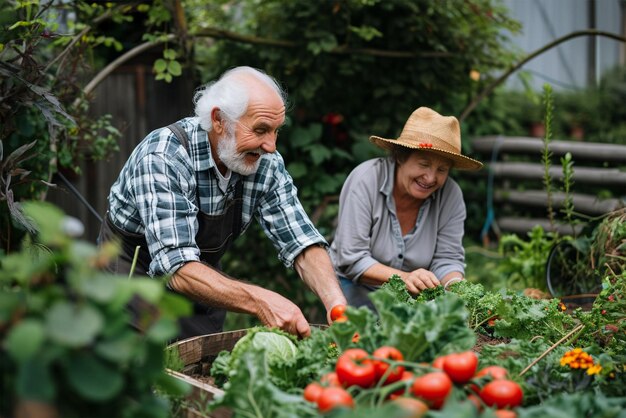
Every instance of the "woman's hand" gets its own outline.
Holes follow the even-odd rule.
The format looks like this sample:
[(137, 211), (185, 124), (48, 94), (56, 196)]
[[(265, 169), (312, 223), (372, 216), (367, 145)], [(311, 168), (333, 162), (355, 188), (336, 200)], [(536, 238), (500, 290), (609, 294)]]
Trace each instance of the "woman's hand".
[(406, 283), (407, 291), (413, 295), (415, 295), (428, 288), (433, 288), (439, 285), (440, 283), (436, 276), (432, 272), (422, 268), (403, 274), (402, 277), (403, 281)]

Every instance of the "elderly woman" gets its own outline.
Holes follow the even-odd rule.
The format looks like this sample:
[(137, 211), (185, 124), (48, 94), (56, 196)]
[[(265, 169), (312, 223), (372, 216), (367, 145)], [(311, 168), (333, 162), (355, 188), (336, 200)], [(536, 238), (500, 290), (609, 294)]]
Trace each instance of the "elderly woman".
[(371, 159), (360, 164), (348, 176), (340, 194), (338, 226), (330, 251), (334, 266), (349, 304), (354, 306), (371, 305), (367, 294), (387, 281), (393, 275), (400, 276), (411, 294), (417, 294), (421, 291), (441, 284), (445, 286), (464, 278), (464, 251), (462, 243), (466, 210), (461, 189), (449, 175), (450, 169), (467, 170), (479, 170), (483, 164), (461, 154), (460, 126), (456, 117), (441, 115), (429, 108), (420, 107), (409, 117), (399, 138), (394, 140), (373, 136), (369, 139), (378, 146), (389, 151), (389, 157)]

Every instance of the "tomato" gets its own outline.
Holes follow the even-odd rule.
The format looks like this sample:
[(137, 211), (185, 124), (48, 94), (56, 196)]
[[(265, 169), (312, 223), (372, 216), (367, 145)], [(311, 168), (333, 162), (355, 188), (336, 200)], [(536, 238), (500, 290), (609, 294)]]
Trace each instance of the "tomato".
[(323, 386), (327, 387), (330, 386), (341, 387), (341, 384), (336, 373), (334, 372), (329, 372), (322, 376), (320, 380)]
[(500, 380), (493, 380), (485, 385), (480, 392), (480, 398), (489, 406), (495, 406), (498, 408), (515, 407), (521, 405), (523, 398), (523, 392), (521, 388), (517, 383), (510, 380), (502, 379)]
[(339, 318), (345, 316), (346, 305), (339, 304), (341, 305), (336, 305), (332, 307), (330, 313), (330, 317), (333, 322), (337, 320)]
[(443, 370), (446, 372), (453, 382), (461, 384), (469, 381), (473, 377), (476, 372), (478, 361), (477, 354), (471, 351), (467, 351), (465, 352), (450, 354), (445, 357), (443, 365)]
[(411, 390), (414, 395), (425, 400), (432, 406), (436, 408), (441, 406), (450, 392), (453, 384), (451, 380), (447, 374), (443, 372), (431, 372), (415, 378)]
[(358, 348), (352, 348), (344, 351), (339, 357), (336, 364), (335, 370), (340, 383), (346, 387), (356, 385), (365, 388), (372, 386), (375, 381), (375, 369), (371, 360), (367, 359), (369, 355), (365, 350)]
[(442, 369), (445, 361), (446, 356), (441, 356), (436, 358), (435, 359), (433, 362), (432, 365), (433, 368)]
[(409, 413), (409, 415), (403, 415), (403, 417), (410, 418), (421, 418), (427, 413), (429, 409), (428, 405), (424, 402), (418, 399), (406, 396), (401, 396), (394, 399), (393, 401), (401, 407), (401, 408)]
[(317, 400), (321, 394), (324, 389), (320, 383), (316, 382), (312, 382), (305, 387), (303, 395), (304, 399), (310, 402), (317, 402)]
[(318, 408), (320, 412), (325, 413), (339, 407), (350, 408), (354, 408), (354, 401), (351, 395), (345, 389), (338, 387), (328, 387), (324, 388), (317, 400)]
[[(481, 383), (483, 383), (487, 376), (490, 377), (490, 380), (496, 380), (507, 379), (508, 375), (508, 370), (503, 367), (499, 366), (488, 366), (483, 368), (477, 372), (473, 379), (481, 379)], [(469, 388), (474, 392), (478, 394), (480, 391), (480, 387), (474, 383), (470, 383)]]
[(499, 409), (493, 412), (496, 418), (517, 418), (517, 414), (515, 411), (503, 409)]
[(378, 359), (372, 360), (375, 370), (375, 380), (378, 381), (386, 374), (384, 384), (389, 384), (400, 380), (402, 377), (405, 370), (404, 366), (396, 365), (393, 369), (389, 371), (390, 365), (386, 360), (400, 361), (404, 360), (402, 353), (397, 348), (390, 346), (383, 346), (373, 351), (372, 356)]
[(494, 366), (488, 366), (483, 368), (476, 373), (475, 377), (489, 376), (494, 380), (506, 379), (508, 376), (508, 371), (505, 367), (498, 366), (492, 365)]

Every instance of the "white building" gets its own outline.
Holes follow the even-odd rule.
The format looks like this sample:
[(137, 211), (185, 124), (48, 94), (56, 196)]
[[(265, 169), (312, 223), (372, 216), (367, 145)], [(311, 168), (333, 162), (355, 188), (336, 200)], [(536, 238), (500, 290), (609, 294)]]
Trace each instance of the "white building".
[[(554, 41), (573, 32), (590, 29), (611, 33), (626, 38), (626, 0), (503, 0), (504, 5), (510, 9), (510, 16), (523, 24), (522, 34), (511, 38), (527, 55)], [(566, 41), (534, 58), (523, 66), (518, 72), (524, 71), (531, 75), (531, 84), (535, 90), (541, 90), (544, 83), (550, 83), (555, 90), (587, 87), (596, 84), (604, 72), (617, 66), (626, 64), (626, 43), (602, 36), (581, 36)], [(517, 89), (523, 88), (520, 78), (516, 72), (507, 82), (509, 87)]]

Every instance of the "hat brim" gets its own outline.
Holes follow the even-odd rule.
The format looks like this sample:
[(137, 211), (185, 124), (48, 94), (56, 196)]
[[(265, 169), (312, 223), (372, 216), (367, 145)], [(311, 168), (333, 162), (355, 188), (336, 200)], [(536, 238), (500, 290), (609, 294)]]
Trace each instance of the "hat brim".
[(388, 139), (376, 136), (370, 136), (370, 141), (381, 148), (388, 150), (390, 150), (397, 146), (401, 146), (409, 149), (413, 149), (427, 152), (431, 152), (440, 155), (453, 161), (453, 168), (460, 170), (480, 170), (484, 165), (479, 161), (463, 155), (455, 153), (435, 147), (427, 148), (423, 148), (401, 142), (395, 139)]

